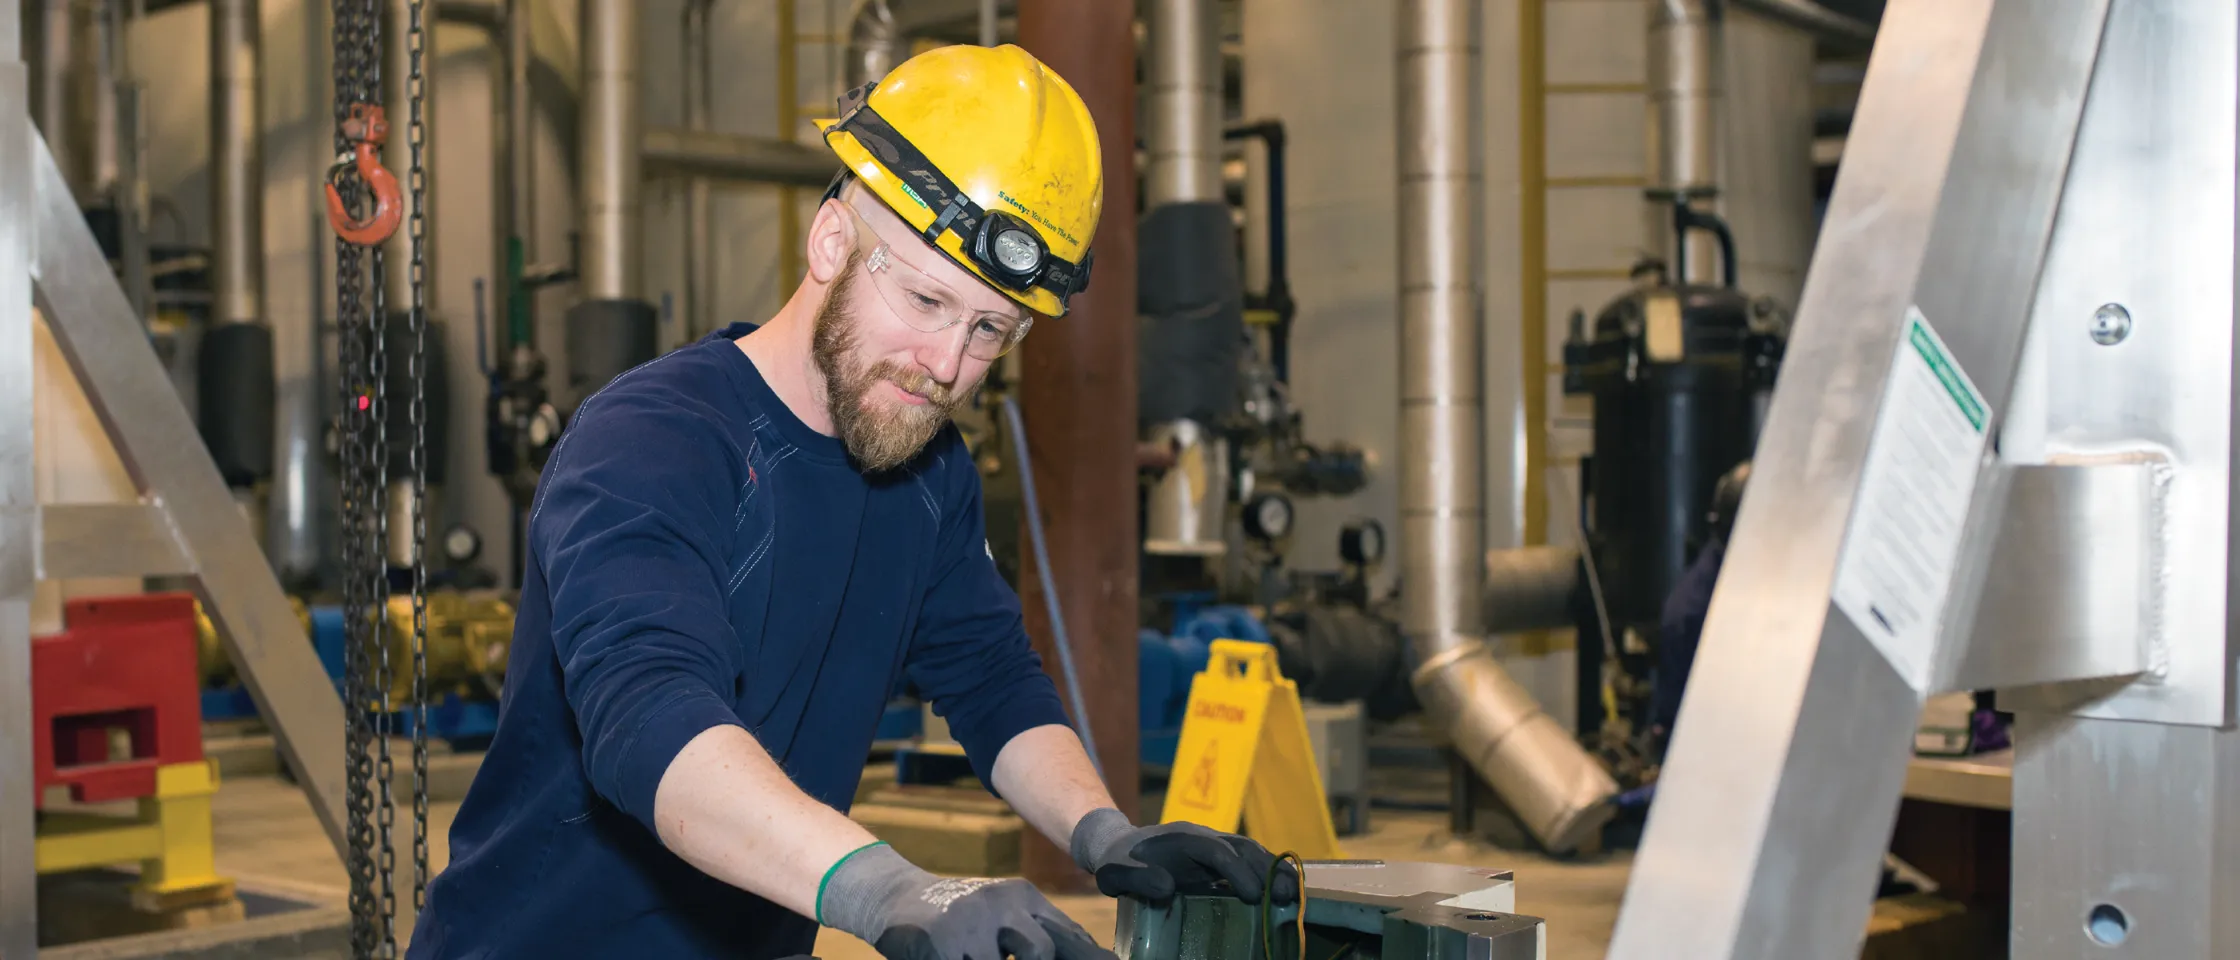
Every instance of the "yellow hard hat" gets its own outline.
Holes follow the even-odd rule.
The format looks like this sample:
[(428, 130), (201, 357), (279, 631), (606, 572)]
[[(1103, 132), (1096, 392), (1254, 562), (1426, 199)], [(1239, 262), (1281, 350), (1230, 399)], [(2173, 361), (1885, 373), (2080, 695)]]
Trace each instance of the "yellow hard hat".
[(933, 245), (998, 290), (1039, 314), (1064, 315), (1069, 297), (1087, 287), (1092, 259), (1090, 244), (1101, 213), (1102, 177), (1099, 139), (1087, 106), (1065, 80), (1018, 46), (951, 45), (921, 53), (841, 99), (839, 118), (816, 121), (830, 146), (854, 176)]

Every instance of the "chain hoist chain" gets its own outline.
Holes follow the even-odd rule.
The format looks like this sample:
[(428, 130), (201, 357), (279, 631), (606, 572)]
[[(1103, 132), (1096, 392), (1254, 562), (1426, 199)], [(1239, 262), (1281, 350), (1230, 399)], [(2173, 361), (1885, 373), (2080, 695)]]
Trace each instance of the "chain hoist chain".
[(425, 177), (423, 153), (425, 131), (423, 102), (424, 0), (410, 0), (408, 37), (409, 165), (408, 184), (411, 196), (408, 212), (411, 299), (409, 322), (413, 343), (410, 420), (413, 433), (409, 464), (412, 473), (411, 542), (412, 665), (413, 861), (414, 872), (413, 905), (416, 913), (425, 908), (429, 861), (427, 838), (427, 628), (426, 567), (425, 562), (426, 404)]
[[(353, 243), (337, 239), (337, 311), (342, 393), (337, 444), (342, 464), (344, 630), (348, 862), (351, 890), (353, 956), (368, 957), (375, 951), (379, 935), (374, 925), (377, 897), (371, 852), (373, 844), (366, 672), (367, 585), (362, 573), (368, 566), (368, 452), (364, 443), (371, 386), (367, 379), (364, 273), (368, 252)], [(354, 146), (341, 131), (352, 105), (367, 101), (366, 72), (373, 35), (366, 14), (374, 0), (337, 0), (334, 6), (334, 84), (338, 154)], [(346, 171), (338, 187), (352, 204), (364, 201), (365, 189), (354, 170)]]

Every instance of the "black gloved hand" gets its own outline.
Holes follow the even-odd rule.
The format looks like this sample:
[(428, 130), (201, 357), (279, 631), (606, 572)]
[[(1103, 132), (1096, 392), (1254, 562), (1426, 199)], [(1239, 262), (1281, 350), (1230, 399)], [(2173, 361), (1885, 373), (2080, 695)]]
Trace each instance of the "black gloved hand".
[[(1100, 891), (1111, 897), (1129, 896), (1162, 905), (1178, 893), (1199, 895), (1215, 892), (1215, 881), (1226, 881), (1236, 899), (1259, 903), (1274, 856), (1259, 843), (1241, 836), (1217, 832), (1197, 824), (1178, 823), (1136, 828), (1118, 809), (1106, 808), (1089, 813), (1076, 827), (1069, 846), (1075, 862), (1096, 877)], [(1282, 864), (1275, 878), (1272, 900), (1280, 905), (1298, 900), (1297, 872), (1289, 862)]]
[(858, 936), (891, 960), (1003, 960), (1007, 955), (1022, 960), (1118, 960), (1023, 879), (944, 878), (920, 869), (883, 844), (859, 850), (833, 869), (818, 899), (818, 922)]

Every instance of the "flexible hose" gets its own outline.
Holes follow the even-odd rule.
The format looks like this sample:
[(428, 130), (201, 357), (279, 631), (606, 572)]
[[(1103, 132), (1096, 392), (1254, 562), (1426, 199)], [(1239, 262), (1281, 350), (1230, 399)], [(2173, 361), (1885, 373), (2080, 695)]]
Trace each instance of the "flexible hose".
[(1067, 630), (1051, 568), (1023, 424), (1015, 398), (1006, 395), (1003, 403), (1008, 429), (1011, 435), (1020, 476), (1026, 516), (1033, 551), (1064, 677), (1072, 704), (1077, 729), (1094, 769), (1102, 776), (1101, 759), (1093, 738), (1088, 707), (1082, 693)]

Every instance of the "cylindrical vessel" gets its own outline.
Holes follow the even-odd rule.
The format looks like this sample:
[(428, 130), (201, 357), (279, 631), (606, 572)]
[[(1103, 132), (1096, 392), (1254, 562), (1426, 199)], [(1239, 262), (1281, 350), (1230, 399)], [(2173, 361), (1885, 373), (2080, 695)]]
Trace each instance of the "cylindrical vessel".
[(626, 0), (583, 0), (581, 7), (582, 77), (583, 91), (580, 122), (580, 214), (583, 231), (580, 290), (586, 300), (631, 300), (641, 297), (639, 253), (640, 221), (640, 150), (642, 123), (639, 100), (639, 29), (636, 5)]
[(1156, 555), (1215, 556), (1225, 553), (1224, 533), (1229, 484), (1227, 443), (1223, 438), (1191, 420), (1178, 420), (1152, 427), (1150, 441), (1170, 448), (1175, 460), (1161, 475), (1153, 487), (1147, 505), (1145, 552)]
[(1510, 806), (1539, 841), (1555, 851), (1574, 847), (1601, 825), (1616, 784), (1527, 693), (1501, 670), (1484, 646), (1482, 432), (1480, 355), (1482, 251), (1478, 220), (1483, 210), (1479, 57), (1480, 0), (1404, 0), (1398, 6), (1399, 247), (1401, 359), (1402, 627), (1419, 661), (1412, 681), (1433, 719), (1446, 727), (1456, 749)]

